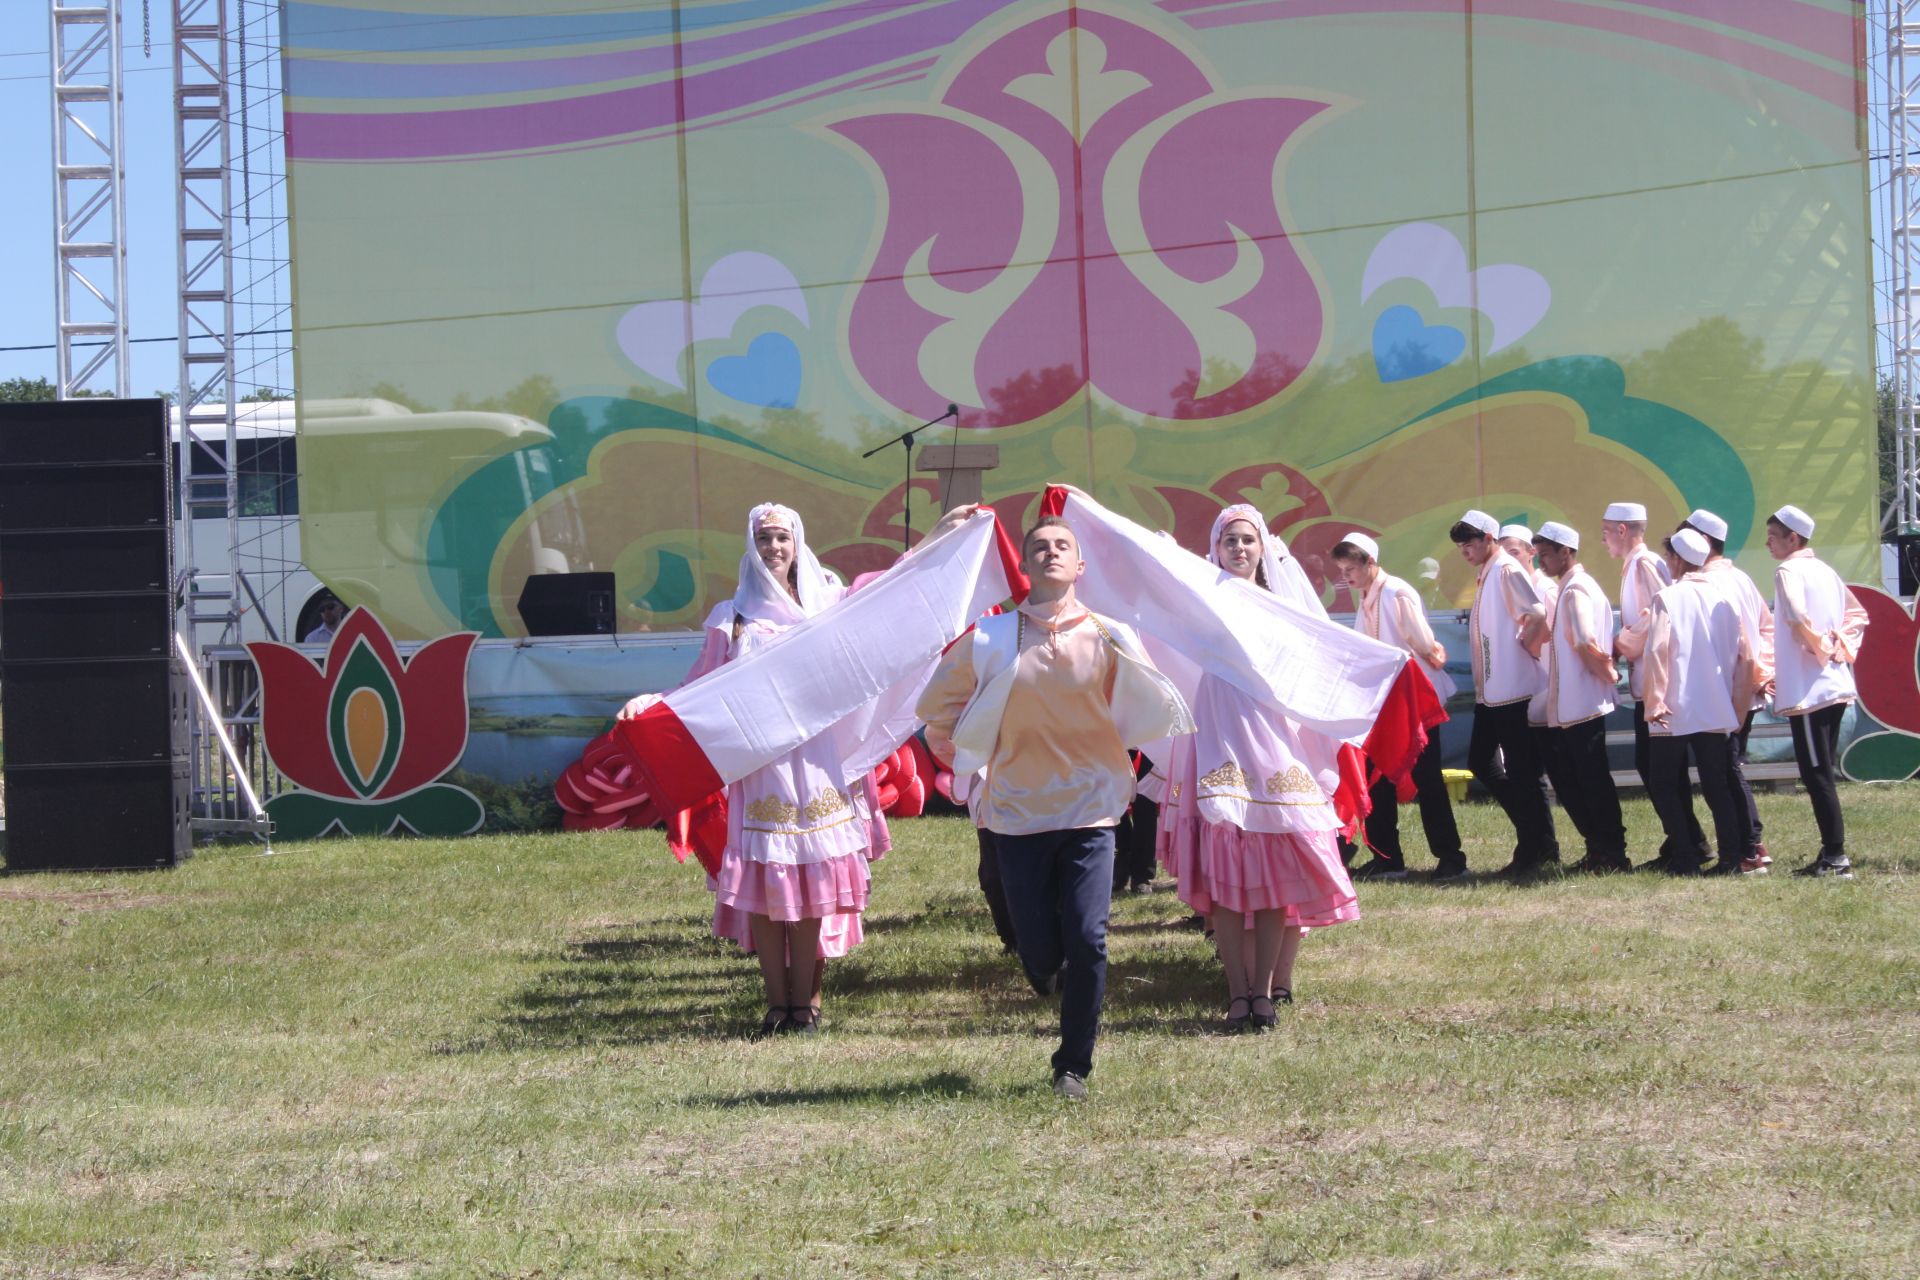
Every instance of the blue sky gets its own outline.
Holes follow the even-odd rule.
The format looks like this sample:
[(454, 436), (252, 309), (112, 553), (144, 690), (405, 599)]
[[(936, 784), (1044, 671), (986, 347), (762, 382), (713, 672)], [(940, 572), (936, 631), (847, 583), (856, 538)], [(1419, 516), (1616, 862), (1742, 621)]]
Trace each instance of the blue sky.
[[(10, 0), (0, 6), (0, 131), (13, 196), (0, 201), (0, 347), (39, 346), (53, 342), (55, 315), (48, 15), (44, 0)], [(170, 3), (151, 0), (152, 56), (146, 58), (141, 49), (141, 0), (124, 0), (126, 171), (129, 318), (131, 337), (171, 338), (176, 326), (177, 284), (173, 186)], [(171, 342), (148, 342), (132, 346), (130, 393), (143, 396), (178, 383), (177, 351)], [(49, 350), (0, 352), (0, 380), (17, 376), (55, 378), (55, 352)]]

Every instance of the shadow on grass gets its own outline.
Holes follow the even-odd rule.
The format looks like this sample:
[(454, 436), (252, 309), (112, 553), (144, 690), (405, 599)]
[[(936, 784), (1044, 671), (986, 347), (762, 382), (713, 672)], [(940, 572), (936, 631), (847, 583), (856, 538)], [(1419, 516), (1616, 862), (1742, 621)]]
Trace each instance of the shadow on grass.
[[(686, 1039), (724, 1041), (741, 1038), (758, 1026), (762, 1009), (757, 966), (731, 944), (711, 937), (705, 916), (687, 915), (575, 938), (541, 961), (535, 976), (470, 1037), (434, 1046), (434, 1053), (459, 1054), (631, 1046)], [(930, 902), (928, 910), (868, 919), (869, 938), (892, 940), (896, 945), (864, 949), (828, 965), (825, 984), (826, 1001), (877, 1010), (895, 1004), (931, 1011), (943, 995), (963, 995), (968, 1007), (935, 1013), (933, 1034), (959, 1036), (1034, 1000), (1016, 958), (1002, 953), (989, 930), (959, 958), (939, 946), (917, 947), (911, 936), (973, 914), (970, 902), (955, 900)], [(1114, 1030), (1146, 1030), (1187, 1034), (1206, 1031), (1211, 1021), (1191, 1014), (1196, 1004), (1208, 1008), (1219, 979), (1217, 964), (1200, 944), (1137, 950), (1157, 935), (1184, 945), (1198, 940), (1158, 922), (1115, 922), (1111, 931), (1121, 944), (1109, 977), (1108, 1025)]]
[(758, 1025), (760, 986), (755, 965), (732, 946), (708, 934), (706, 917), (690, 916), (652, 923), (655, 931), (618, 931), (570, 941), (549, 958), (526, 988), (509, 998), (492, 1022), (467, 1040), (435, 1046), (435, 1052), (457, 1054), (632, 1045), (675, 1039), (733, 1039)]
[(891, 1105), (930, 1099), (976, 1097), (983, 1091), (969, 1076), (944, 1070), (919, 1079), (860, 1086), (853, 1085), (752, 1091), (730, 1094), (693, 1095), (684, 1100), (683, 1105), (693, 1108), (711, 1107), (724, 1108), (867, 1104)]

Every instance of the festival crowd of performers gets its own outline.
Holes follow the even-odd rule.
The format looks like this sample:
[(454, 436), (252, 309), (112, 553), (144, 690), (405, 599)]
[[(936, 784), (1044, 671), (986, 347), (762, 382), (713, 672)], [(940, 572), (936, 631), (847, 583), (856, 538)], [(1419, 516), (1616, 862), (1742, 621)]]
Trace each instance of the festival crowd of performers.
[[(1060, 485), (1017, 544), (987, 508), (957, 507), (892, 568), (846, 587), (812, 554), (799, 513), (772, 503), (750, 511), (736, 594), (711, 612), (701, 657), (679, 690), (636, 698), (621, 712), (621, 740), (669, 818), (675, 853), (701, 852), (715, 899), (713, 932), (758, 956), (769, 1006), (757, 1034), (816, 1032), (824, 963), (861, 942), (870, 866), (890, 847), (872, 767), (920, 730), (980, 833), (980, 877), (998, 933), (1038, 993), (1061, 996), (1061, 1038), (1051, 1064), (1057, 1094), (1085, 1097), (1105, 994), (1107, 925), (1113, 893), (1151, 884), (1155, 857), (1214, 939), (1226, 983), (1225, 1030), (1266, 1031), (1292, 997), (1293, 967), (1305, 932), (1359, 918), (1353, 879), (1405, 879), (1397, 805), (1416, 799), (1438, 882), (1468, 873), (1440, 762), (1444, 700), (1456, 691), (1418, 589), (1385, 571), (1374, 538), (1349, 532), (1332, 554), (1358, 605), (1351, 631), (1333, 622), (1297, 561), (1254, 507), (1229, 505), (1215, 519), (1204, 560)], [(1529, 877), (1560, 862), (1547, 783), (1586, 845), (1576, 870), (1611, 873), (1632, 867), (1604, 739), (1624, 660), (1634, 704), (1635, 763), (1662, 823), (1664, 843), (1647, 866), (1673, 874), (1761, 874), (1771, 864), (1743, 767), (1753, 714), (1769, 701), (1788, 722), (1822, 844), (1801, 875), (1851, 876), (1834, 782), (1834, 748), (1867, 615), (1810, 546), (1814, 520), (1790, 505), (1767, 520), (1767, 546), (1779, 563), (1772, 605), (1725, 555), (1726, 522), (1699, 510), (1651, 551), (1644, 506), (1621, 502), (1604, 509), (1602, 540), (1622, 566), (1620, 613), (1580, 560), (1580, 532), (1554, 521), (1535, 531), (1468, 510), (1449, 535), (1478, 578), (1468, 624), (1475, 709), (1468, 763), (1515, 827), (1508, 876)], [(1691, 806), (1690, 760), (1712, 818), (1717, 861)], [(1347, 837), (1361, 838), (1371, 858), (1349, 874)]]

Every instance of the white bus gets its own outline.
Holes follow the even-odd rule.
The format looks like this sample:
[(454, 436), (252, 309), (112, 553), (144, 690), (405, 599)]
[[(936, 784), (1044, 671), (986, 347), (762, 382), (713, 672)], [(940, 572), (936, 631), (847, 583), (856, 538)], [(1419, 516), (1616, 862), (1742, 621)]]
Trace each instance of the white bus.
[[(480, 432), (518, 441), (552, 438), (547, 427), (517, 415), (465, 410), (419, 413), (391, 401), (369, 398), (245, 402), (236, 406), (234, 466), (237, 516), (231, 532), (226, 521), (225, 462), (227, 445), (223, 424), (210, 425), (182, 460), (179, 414), (172, 415), (176, 475), (175, 565), (184, 587), (178, 625), (196, 644), (271, 639), (298, 644), (320, 624), (320, 605), (332, 592), (305, 564), (301, 552), (299, 439), (322, 435), (337, 440), (447, 431)], [(229, 613), (230, 599), (239, 611), (239, 636), (224, 636), (219, 619)], [(425, 548), (395, 548), (424, 564)]]

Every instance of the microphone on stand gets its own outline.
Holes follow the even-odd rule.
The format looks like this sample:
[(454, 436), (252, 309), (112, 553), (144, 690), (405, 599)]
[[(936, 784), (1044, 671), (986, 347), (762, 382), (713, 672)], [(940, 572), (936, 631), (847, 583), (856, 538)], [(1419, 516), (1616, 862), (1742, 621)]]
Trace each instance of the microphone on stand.
[(903, 489), (903, 551), (908, 550), (911, 532), (911, 487), (913, 470), (912, 451), (916, 434), (950, 418), (954, 420), (957, 430), (959, 411), (957, 404), (950, 402), (946, 407), (946, 411), (937, 417), (905, 431), (862, 454), (863, 459), (868, 458), (895, 444), (901, 444), (905, 450), (905, 483)]

